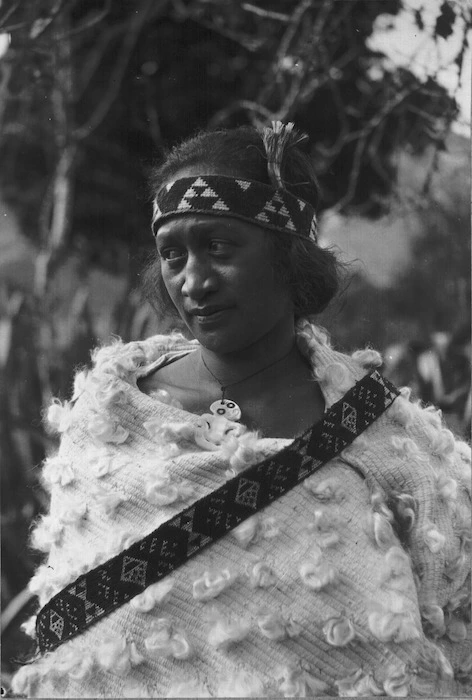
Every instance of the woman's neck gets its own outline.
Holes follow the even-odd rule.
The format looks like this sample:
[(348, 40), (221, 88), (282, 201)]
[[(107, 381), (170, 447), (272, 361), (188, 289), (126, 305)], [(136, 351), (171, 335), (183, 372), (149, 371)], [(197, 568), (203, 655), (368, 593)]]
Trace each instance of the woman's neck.
[(267, 341), (234, 356), (211, 353), (204, 347), (200, 347), (201, 357), (196, 353), (195, 359), (198, 363), (196, 371), (200, 378), (199, 383), (200, 392), (206, 393), (204, 402), (199, 403), (197, 412), (207, 411), (212, 401), (217, 399), (220, 391), (222, 398), (235, 403), (241, 411), (241, 423), (265, 437), (295, 437), (321, 418), (325, 407), (324, 398), (317, 382), (313, 381), (313, 368), (299, 349), (294, 333), (279, 339), (277, 344)]
[(247, 347), (228, 353), (219, 353), (202, 346), (200, 350), (202, 362), (207, 369), (221, 385), (228, 385), (239, 381), (253, 373), (258, 372), (275, 365), (285, 359), (291, 364), (289, 360), (303, 361), (297, 348), (294, 322), (286, 324), (279, 328), (274, 328), (271, 332)]

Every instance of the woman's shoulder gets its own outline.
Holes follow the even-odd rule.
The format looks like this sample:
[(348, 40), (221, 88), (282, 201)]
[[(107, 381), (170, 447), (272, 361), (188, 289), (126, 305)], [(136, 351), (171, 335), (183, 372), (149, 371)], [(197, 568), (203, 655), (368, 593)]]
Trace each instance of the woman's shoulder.
[(61, 435), (73, 428), (79, 428), (89, 421), (91, 414), (102, 413), (117, 404), (125, 405), (127, 396), (136, 391), (136, 383), (139, 378), (147, 373), (163, 358), (175, 356), (195, 349), (196, 342), (187, 340), (180, 332), (167, 335), (156, 335), (141, 341), (124, 342), (116, 336), (108, 343), (95, 348), (91, 354), (91, 365), (79, 367), (74, 375), (72, 394), (69, 400), (53, 399), (50, 405), (46, 408), (44, 416), (46, 425), (51, 432)]
[(143, 340), (124, 342), (120, 337), (114, 337), (109, 343), (96, 347), (91, 354), (91, 366), (80, 369), (75, 376), (72, 402), (79, 398), (83, 391), (90, 387), (104, 384), (108, 386), (124, 381), (128, 384), (135, 384), (137, 379), (149, 373), (153, 367), (164, 359), (182, 355), (195, 349), (197, 343), (176, 332), (168, 335), (155, 335)]
[(382, 365), (382, 358), (379, 352), (369, 347), (361, 350), (357, 350), (349, 354), (333, 347), (329, 334), (326, 330), (307, 319), (301, 319), (297, 325), (297, 341), (301, 351), (310, 362), (315, 377), (319, 383), (328, 406), (341, 399), (347, 391), (365, 376)]
[[(432, 464), (443, 473), (452, 471), (462, 484), (470, 480), (470, 448), (463, 438), (454, 435), (444, 422), (441, 411), (431, 405), (426, 405), (412, 396), (411, 388), (399, 387), (399, 394), (392, 404), (353, 446), (348, 452), (359, 453), (363, 463), (367, 464), (380, 482), (397, 481), (400, 471), (406, 470), (410, 479), (422, 481), (426, 474), (433, 475)], [(303, 342), (312, 361), (314, 371), (330, 403), (340, 400), (353, 385), (375, 369), (382, 373), (383, 360), (381, 354), (371, 347), (354, 351), (349, 354), (337, 351), (332, 347), (327, 332), (311, 324), (305, 323), (299, 328), (299, 341)], [(399, 455), (399, 460), (392, 459), (392, 455)]]
[(188, 339), (180, 333), (176, 332), (166, 335), (155, 335), (143, 340), (124, 342), (119, 338), (115, 337), (109, 343), (96, 348), (92, 353), (92, 363), (94, 371), (110, 372), (114, 370), (121, 374), (129, 372), (136, 372), (159, 359), (164, 355), (181, 353), (195, 348), (196, 342)]

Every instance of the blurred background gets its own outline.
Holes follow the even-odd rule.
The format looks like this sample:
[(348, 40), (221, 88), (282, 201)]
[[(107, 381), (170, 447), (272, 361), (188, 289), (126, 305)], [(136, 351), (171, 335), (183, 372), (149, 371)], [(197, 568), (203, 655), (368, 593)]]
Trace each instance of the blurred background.
[(89, 361), (90, 348), (116, 334), (128, 341), (171, 329), (167, 317), (154, 313), (139, 295), (140, 271), (152, 251), (147, 173), (166, 148), (200, 128), (265, 123), (273, 119), (291, 120), (311, 136), (312, 154), (322, 188), (321, 245), (336, 245), (350, 269), (350, 278), (338, 300), (320, 318), (338, 348), (348, 351), (370, 344), (384, 352), (386, 373), (400, 385), (410, 384), (416, 397), (440, 406), (451, 429), (466, 437), (470, 429), (470, 53), (472, 13), (468, 0), (147, 0), (0, 0), (0, 448), (2, 491), (2, 685), (6, 689), (16, 661), (32, 648), (19, 626), (36, 605), (25, 587), (39, 559), (27, 543), (32, 520), (48, 506), (38, 475), (41, 462), (57, 446), (42, 426), (42, 410), (52, 397), (69, 398), (74, 368)]

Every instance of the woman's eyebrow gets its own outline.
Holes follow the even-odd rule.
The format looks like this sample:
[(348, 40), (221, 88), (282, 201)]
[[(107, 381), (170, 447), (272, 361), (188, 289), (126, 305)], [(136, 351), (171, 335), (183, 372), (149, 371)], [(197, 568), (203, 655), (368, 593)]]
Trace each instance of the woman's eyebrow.
[(167, 232), (159, 230), (156, 235), (155, 239), (158, 246), (161, 246), (174, 237), (174, 232)]
[[(188, 234), (193, 237), (204, 239), (209, 235), (214, 235), (216, 231), (230, 233), (230, 227), (217, 220), (213, 221), (195, 222), (187, 229)], [(159, 230), (156, 235), (156, 242), (159, 244), (168, 240), (172, 240), (181, 233), (181, 229), (177, 228), (169, 231)]]

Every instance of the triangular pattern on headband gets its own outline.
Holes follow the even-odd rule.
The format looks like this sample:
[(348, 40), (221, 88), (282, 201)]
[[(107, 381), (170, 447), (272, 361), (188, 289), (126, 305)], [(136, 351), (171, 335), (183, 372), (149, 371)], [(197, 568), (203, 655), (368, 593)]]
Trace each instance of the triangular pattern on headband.
[[(296, 233), (296, 228), (292, 220), (289, 212), (282, 197), (279, 192), (276, 192), (273, 197), (266, 202), (263, 210), (269, 218), (269, 220), (278, 221), (280, 226), (286, 228), (292, 233)], [(256, 219), (258, 219), (260, 215), (256, 215)]]
[(312, 206), (283, 189), (276, 189), (269, 185), (250, 180), (217, 175), (206, 175), (189, 178), (182, 178), (167, 184), (158, 194), (154, 203), (153, 229), (155, 234), (161, 224), (170, 217), (191, 213), (232, 217), (250, 222), (271, 230), (304, 237), (316, 241), (317, 225), (316, 213)]

